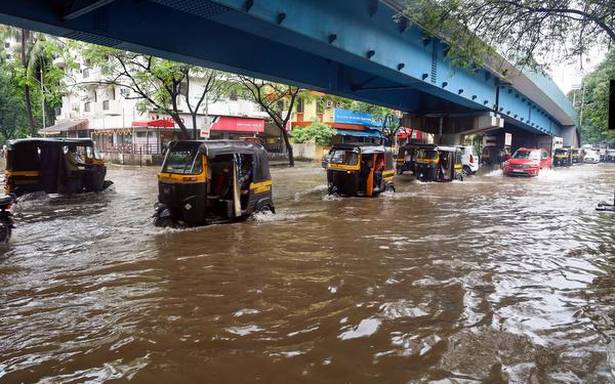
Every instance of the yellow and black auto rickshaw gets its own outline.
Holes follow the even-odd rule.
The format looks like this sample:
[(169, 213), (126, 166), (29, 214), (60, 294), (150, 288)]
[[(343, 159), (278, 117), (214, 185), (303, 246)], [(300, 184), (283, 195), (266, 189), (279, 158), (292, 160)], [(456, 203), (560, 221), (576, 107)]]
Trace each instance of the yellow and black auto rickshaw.
[(26, 193), (41, 191), (48, 193), (70, 194), (102, 191), (113, 183), (105, 180), (106, 170), (104, 162), (97, 154), (94, 142), (90, 139), (48, 138), (32, 138), (9, 141), (7, 144), (5, 182), (5, 193), (21, 196)]
[(395, 172), (391, 147), (371, 144), (338, 144), (331, 147), (327, 169), (328, 190), (329, 194), (337, 194), (345, 196), (375, 196), (384, 191), (395, 191), (395, 186), (393, 181)]
[(570, 166), (571, 164), (571, 152), (569, 148), (557, 148), (554, 150), (553, 161), (553, 166), (555, 167)]
[(577, 164), (582, 162), (582, 157), (581, 150), (578, 148), (571, 148), (570, 150), (571, 164)]
[(463, 168), (460, 148), (449, 146), (440, 146), (432, 145), (429, 147), (425, 147), (420, 149), (417, 155), (416, 162), (416, 169), (415, 173), (418, 180), (423, 181), (442, 181), (463, 180)]
[(237, 221), (246, 218), (256, 212), (275, 212), (272, 197), (272, 182), (266, 152), (262, 145), (234, 140), (187, 140), (170, 142), (159, 176), (159, 192), (154, 221), (155, 226), (194, 226)]
[(432, 145), (427, 144), (408, 144), (400, 146), (398, 154), (396, 161), (396, 168), (397, 174), (401, 175), (405, 172), (410, 172), (415, 173), (415, 168), (416, 158), (418, 153), (421, 148), (428, 148)]

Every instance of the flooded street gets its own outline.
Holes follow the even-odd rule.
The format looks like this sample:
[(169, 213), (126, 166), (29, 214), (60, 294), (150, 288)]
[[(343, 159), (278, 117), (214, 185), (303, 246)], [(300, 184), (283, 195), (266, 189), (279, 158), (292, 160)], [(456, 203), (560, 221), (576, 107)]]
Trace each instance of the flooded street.
[(177, 230), (154, 228), (150, 221), (157, 193), (156, 168), (109, 167), (108, 178), (116, 182), (112, 189), (97, 195), (57, 198), (35, 196), (20, 203), (16, 209), (17, 230), (0, 257), (0, 383), (70, 383), (119, 379), (140, 383), (204, 382), (217, 383), (409, 383), (422, 382), (451, 383), (613, 383), (615, 371), (615, 214), (594, 211), (597, 202), (612, 199), (615, 186), (615, 164), (598, 164), (548, 171), (533, 179), (504, 178), (498, 170), (454, 183), (417, 183), (409, 176), (396, 177), (397, 193), (373, 199), (325, 197), (325, 173), (320, 167), (273, 168), (276, 215), (263, 215), (244, 223)]

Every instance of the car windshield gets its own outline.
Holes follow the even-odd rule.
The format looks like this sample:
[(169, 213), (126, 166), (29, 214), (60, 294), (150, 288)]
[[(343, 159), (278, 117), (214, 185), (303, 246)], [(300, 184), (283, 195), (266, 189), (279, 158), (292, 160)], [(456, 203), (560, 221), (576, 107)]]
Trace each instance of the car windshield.
[(540, 158), (540, 153), (541, 152), (537, 151), (518, 150), (511, 156), (515, 159), (522, 159), (539, 160)]
[(330, 163), (334, 164), (355, 165), (358, 163), (358, 154), (350, 150), (338, 150), (333, 151), (330, 156)]
[(166, 157), (163, 165), (162, 172), (185, 174), (200, 174), (202, 170), (202, 163), (198, 160), (200, 159), (198, 146), (181, 146), (177, 145), (170, 149)]

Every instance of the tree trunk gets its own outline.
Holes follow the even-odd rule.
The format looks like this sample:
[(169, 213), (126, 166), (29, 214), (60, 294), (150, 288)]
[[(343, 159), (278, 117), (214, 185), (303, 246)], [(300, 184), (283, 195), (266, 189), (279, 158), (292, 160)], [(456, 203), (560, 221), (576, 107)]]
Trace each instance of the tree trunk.
[(194, 114), (192, 114), (193, 132), (193, 140), (197, 140), (197, 117), (195, 112)]
[(32, 107), (32, 103), (30, 89), (29, 85), (25, 84), (24, 87), (24, 99), (30, 132), (32, 136), (36, 136), (37, 134), (36, 124), (34, 119)]
[(285, 127), (281, 127), (277, 127), (281, 129), (280, 130), (284, 139), (285, 145), (286, 146), (289, 159), (289, 165), (290, 167), (294, 167), (295, 163), (294, 164), (293, 150), (288, 136), (288, 132), (283, 128)]
[[(36, 136), (36, 127), (32, 107), (32, 101), (29, 84), (28, 86), (27, 82), (24, 86), (24, 99), (30, 132), (32, 136)], [(24, 71), (26, 79), (28, 75), (29, 57), (28, 58), (29, 53), (27, 47), (29, 31), (21, 28), (21, 60)]]

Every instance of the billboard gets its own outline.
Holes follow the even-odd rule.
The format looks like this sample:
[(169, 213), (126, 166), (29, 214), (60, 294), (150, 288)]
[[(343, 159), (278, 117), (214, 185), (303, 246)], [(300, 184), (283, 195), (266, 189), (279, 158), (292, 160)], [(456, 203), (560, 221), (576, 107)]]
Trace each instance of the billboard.
[(380, 128), (382, 126), (382, 122), (378, 120), (374, 119), (372, 115), (368, 113), (355, 111), (346, 109), (336, 108), (334, 110), (334, 123), (352, 124), (361, 125), (369, 127), (376, 127)]

